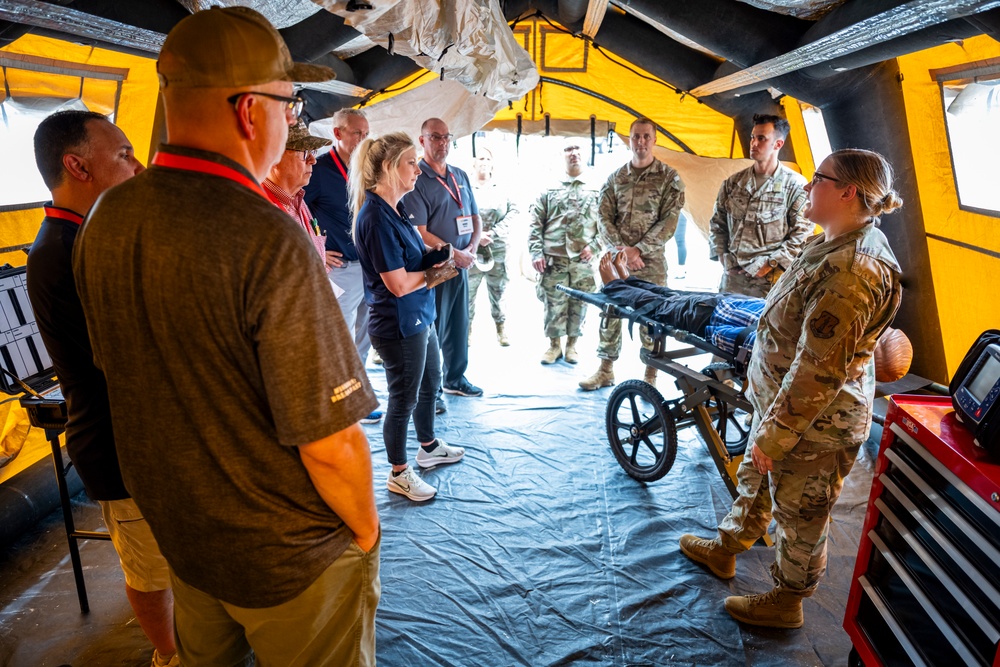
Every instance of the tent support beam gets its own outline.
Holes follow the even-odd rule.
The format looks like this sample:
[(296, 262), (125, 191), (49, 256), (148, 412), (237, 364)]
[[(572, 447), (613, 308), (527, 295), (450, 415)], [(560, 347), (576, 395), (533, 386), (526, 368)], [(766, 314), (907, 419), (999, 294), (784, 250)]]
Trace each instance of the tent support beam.
[(698, 87), (690, 92), (698, 98), (733, 90), (759, 83), (815, 65), (948, 21), (972, 15), (1000, 6), (1000, 0), (960, 0), (949, 2), (941, 0), (912, 0), (904, 4), (848, 26), (789, 52)]

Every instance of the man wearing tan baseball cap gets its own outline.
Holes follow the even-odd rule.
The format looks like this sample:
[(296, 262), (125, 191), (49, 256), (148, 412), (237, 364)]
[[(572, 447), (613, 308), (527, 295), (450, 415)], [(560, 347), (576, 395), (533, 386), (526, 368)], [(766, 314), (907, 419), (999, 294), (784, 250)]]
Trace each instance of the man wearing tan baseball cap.
[(332, 70), (293, 62), (279, 33), (257, 12), (241, 7), (208, 9), (185, 18), (168, 34), (158, 62), (168, 138), (144, 173), (105, 193), (81, 228), (74, 257), (74, 271), (97, 364), (106, 374), (124, 482), (148, 521), (172, 570), (178, 652), (183, 666), (260, 664), (345, 666), (374, 664), (374, 617), (379, 595), (379, 524), (374, 499), (369, 445), (357, 421), (371, 412), (377, 404), (314, 248), (291, 217), (271, 203), (260, 184), (285, 150), (288, 131), (303, 109), (292, 83), (332, 79)]

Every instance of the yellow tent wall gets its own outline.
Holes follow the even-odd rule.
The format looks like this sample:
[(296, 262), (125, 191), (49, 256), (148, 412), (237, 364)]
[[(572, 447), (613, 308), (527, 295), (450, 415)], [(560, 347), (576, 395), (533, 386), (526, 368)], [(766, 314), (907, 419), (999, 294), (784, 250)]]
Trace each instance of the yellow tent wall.
[[(950, 240), (955, 243), (929, 238), (927, 241), (949, 376), (953, 373), (976, 337), (986, 328), (1000, 328), (1000, 301), (993, 296), (993, 291), (1000, 280), (1000, 219), (960, 209), (952, 167), (940, 87), (928, 71), (1000, 56), (1000, 44), (985, 35), (959, 43), (944, 45), (899, 58), (909, 135), (926, 233)], [(992, 252), (994, 256), (955, 245), (963, 243)]]
[[(136, 156), (143, 164), (147, 163), (158, 89), (154, 60), (27, 34), (0, 50), (4, 52), (28, 55), (76, 64), (127, 69), (127, 74), (123, 82), (116, 123), (135, 146)], [(34, 209), (0, 212), (0, 249), (30, 243), (36, 235), (42, 216), (42, 210)], [(37, 84), (27, 91), (33, 95), (51, 95), (70, 98), (79, 87), (79, 78), (9, 69), (8, 74), (23, 91), (25, 82)], [(92, 110), (107, 113), (113, 110), (113, 82), (88, 80), (84, 90), (84, 100)], [(17, 266), (25, 264), (26, 256), (22, 251), (0, 253), (0, 264), (7, 263)], [(24, 165), (25, 169), (35, 169), (32, 163)]]

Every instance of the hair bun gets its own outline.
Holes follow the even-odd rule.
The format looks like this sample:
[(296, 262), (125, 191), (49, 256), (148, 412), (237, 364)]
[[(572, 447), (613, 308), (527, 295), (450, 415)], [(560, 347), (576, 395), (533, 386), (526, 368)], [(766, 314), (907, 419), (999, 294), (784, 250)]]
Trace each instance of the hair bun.
[(888, 327), (879, 338), (873, 352), (876, 380), (880, 382), (893, 382), (902, 378), (909, 370), (913, 356), (912, 344), (906, 335), (901, 330)]
[(890, 189), (883, 197), (880, 202), (881, 209), (881, 214), (889, 213), (899, 208), (903, 205), (903, 200), (894, 189)]

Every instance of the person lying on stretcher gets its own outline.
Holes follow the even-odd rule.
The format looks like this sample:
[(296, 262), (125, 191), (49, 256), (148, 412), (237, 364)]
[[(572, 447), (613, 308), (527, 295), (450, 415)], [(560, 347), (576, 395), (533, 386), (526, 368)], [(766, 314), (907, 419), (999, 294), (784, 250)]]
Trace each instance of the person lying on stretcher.
[[(602, 292), (617, 304), (644, 311), (646, 317), (699, 336), (721, 350), (738, 358), (741, 349), (746, 349), (744, 364), (753, 348), (758, 321), (765, 307), (765, 299), (735, 294), (674, 290), (632, 277), (627, 268), (624, 253), (606, 252), (598, 263), (603, 285)], [(912, 346), (907, 336), (898, 329), (888, 328), (879, 339), (874, 352), (876, 379), (880, 382), (892, 382), (902, 378), (908, 372), (912, 358)]]

